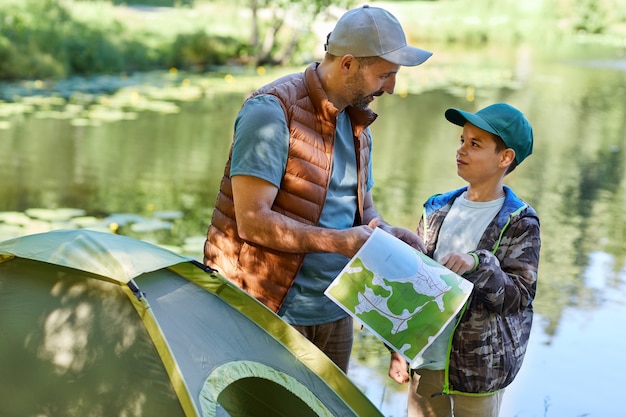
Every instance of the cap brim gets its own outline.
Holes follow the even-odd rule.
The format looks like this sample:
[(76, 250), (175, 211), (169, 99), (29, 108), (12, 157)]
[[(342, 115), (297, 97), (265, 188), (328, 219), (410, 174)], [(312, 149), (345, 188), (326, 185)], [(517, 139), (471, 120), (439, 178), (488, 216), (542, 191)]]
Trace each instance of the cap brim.
[(478, 115), (454, 108), (450, 108), (445, 111), (445, 115), (446, 119), (452, 123), (462, 127), (468, 122), (477, 127), (500, 137), (500, 134), (493, 128), (483, 119)]
[(394, 64), (405, 66), (416, 66), (421, 64), (431, 57), (433, 53), (422, 49), (407, 45), (396, 50), (380, 56), (382, 58)]

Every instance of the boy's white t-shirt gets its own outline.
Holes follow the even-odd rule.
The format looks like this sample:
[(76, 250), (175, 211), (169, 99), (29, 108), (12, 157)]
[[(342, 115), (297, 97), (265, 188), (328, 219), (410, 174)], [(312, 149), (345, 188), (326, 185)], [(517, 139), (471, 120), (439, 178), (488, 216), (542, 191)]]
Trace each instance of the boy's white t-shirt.
[[(467, 200), (464, 193), (455, 200), (440, 229), (437, 246), (434, 252), (434, 259), (438, 262), (447, 254), (451, 252), (467, 253), (476, 249), (481, 238), (486, 228), (503, 206), (505, 197), (486, 202), (476, 202)], [(441, 370), (445, 368), (448, 342), (454, 328), (455, 320), (452, 320), (438, 337), (414, 363), (412, 367), (436, 370)]]

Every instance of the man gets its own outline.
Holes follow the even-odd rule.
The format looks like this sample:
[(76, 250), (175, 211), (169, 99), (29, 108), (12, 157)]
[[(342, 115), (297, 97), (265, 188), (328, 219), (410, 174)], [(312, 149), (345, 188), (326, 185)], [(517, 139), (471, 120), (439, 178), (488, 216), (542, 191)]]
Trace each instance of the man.
[(375, 227), (380, 227), (417, 248), (424, 248), (416, 234), (405, 228), (388, 226), (375, 209), (372, 198), (371, 133), (368, 127), (377, 117), (367, 106), (377, 97), (386, 92), (392, 95), (400, 66), (418, 66), (431, 56), (430, 52), (407, 45), (402, 27), (394, 16), (380, 8), (364, 6), (345, 13), (328, 37), (325, 56), (322, 62), (312, 64), (302, 73), (288, 75), (259, 89), (246, 100), (235, 121), (233, 144), (224, 174), (204, 249), (204, 261), (276, 312), (321, 349), (346, 373), (353, 341), (353, 319), (323, 294), (326, 288), (368, 238)]

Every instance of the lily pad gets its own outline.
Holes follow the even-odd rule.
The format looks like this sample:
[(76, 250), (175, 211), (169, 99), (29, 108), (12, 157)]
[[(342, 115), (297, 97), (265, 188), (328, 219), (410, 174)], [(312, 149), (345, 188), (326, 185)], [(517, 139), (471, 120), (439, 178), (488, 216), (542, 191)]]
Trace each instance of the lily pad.
[(73, 217), (81, 216), (85, 215), (85, 210), (73, 208), (59, 208), (55, 209), (37, 208), (32, 208), (26, 210), (25, 214), (32, 218), (49, 221), (62, 221), (71, 219)]
[(159, 230), (169, 230), (172, 228), (172, 224), (169, 222), (158, 220), (148, 220), (146, 221), (139, 222), (131, 225), (131, 231), (133, 232), (140, 233), (151, 232)]
[(142, 222), (146, 220), (146, 218), (137, 214), (133, 214), (120, 213), (116, 214), (113, 214), (104, 219), (105, 224), (110, 224), (114, 223), (119, 226), (123, 226), (134, 223)]
[(7, 211), (5, 212), (0, 212), (0, 221), (11, 225), (22, 226), (26, 224), (32, 220), (31, 218), (22, 212)]
[(153, 217), (163, 220), (173, 220), (178, 219), (183, 217), (183, 213), (180, 211), (157, 211), (153, 212)]

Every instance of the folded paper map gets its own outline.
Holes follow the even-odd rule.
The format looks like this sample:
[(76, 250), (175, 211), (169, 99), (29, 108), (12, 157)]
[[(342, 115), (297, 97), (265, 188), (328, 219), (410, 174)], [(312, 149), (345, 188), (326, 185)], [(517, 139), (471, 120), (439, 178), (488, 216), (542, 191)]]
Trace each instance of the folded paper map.
[(389, 346), (404, 356), (409, 363), (413, 363), (435, 339), (452, 319), (459, 313), (472, 291), (473, 284), (397, 238), (377, 227), (366, 242), (327, 289), (325, 294)]

